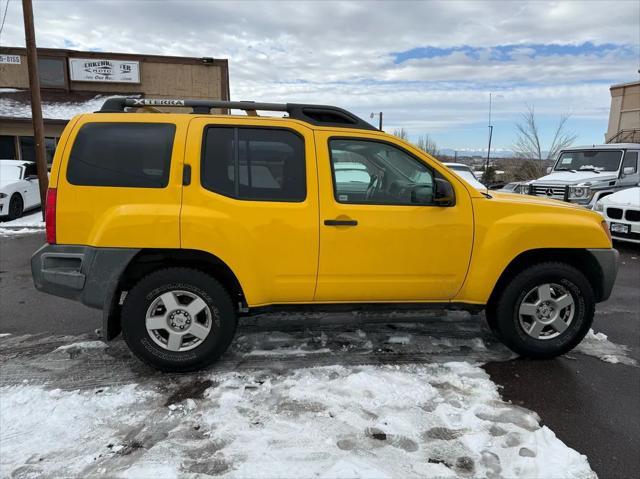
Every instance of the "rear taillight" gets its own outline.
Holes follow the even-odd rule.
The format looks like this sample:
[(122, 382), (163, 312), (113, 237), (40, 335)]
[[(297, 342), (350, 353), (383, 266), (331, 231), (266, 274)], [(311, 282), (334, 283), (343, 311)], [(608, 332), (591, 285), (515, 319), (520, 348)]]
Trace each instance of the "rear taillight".
[(47, 192), (45, 211), (46, 233), (46, 239), (47, 243), (52, 244), (56, 244), (56, 213), (57, 191), (55, 188), (49, 188)]

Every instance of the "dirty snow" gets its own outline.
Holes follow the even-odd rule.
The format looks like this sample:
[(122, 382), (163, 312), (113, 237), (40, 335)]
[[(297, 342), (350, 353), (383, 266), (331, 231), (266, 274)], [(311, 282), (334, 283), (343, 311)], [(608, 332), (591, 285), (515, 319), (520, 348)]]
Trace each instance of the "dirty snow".
[(637, 365), (637, 361), (629, 356), (629, 346), (621, 345), (609, 341), (607, 336), (603, 333), (595, 333), (591, 328), (584, 339), (572, 352), (580, 353), (596, 357), (603, 361), (615, 364), (620, 363), (633, 366)]
[[(436, 314), (420, 313), (396, 313), (391, 323), (386, 315), (362, 317), (359, 313), (327, 316), (312, 313), (244, 318), (230, 351), (208, 371), (189, 375), (158, 374), (133, 358), (121, 339), (106, 345), (88, 336), (7, 336), (0, 339), (0, 425), (0, 477), (212, 477), (391, 477), (532, 477), (595, 478), (586, 457), (564, 445), (534, 412), (502, 401), (497, 387), (479, 365), (484, 362), (509, 360), (515, 356), (494, 339), (480, 318), (458, 313)], [(591, 333), (589, 341), (614, 345), (601, 335)]]
[(562, 443), (548, 428), (540, 426), (537, 414), (502, 401), (495, 385), (480, 367), (462, 362), (429, 365), (329, 366), (275, 372), (267, 369), (249, 372), (194, 375), (140, 384), (71, 391), (49, 390), (39, 385), (7, 386), (1, 389), (0, 418), (2, 425), (0, 471), (1, 476), (36, 477), (92, 477), (104, 474), (114, 477), (176, 477), (180, 476), (269, 477), (532, 477), (595, 478), (586, 458)]
[(0, 237), (12, 237), (21, 236), (38, 233), (42, 231), (41, 229), (31, 228), (21, 228), (17, 229), (0, 227)]

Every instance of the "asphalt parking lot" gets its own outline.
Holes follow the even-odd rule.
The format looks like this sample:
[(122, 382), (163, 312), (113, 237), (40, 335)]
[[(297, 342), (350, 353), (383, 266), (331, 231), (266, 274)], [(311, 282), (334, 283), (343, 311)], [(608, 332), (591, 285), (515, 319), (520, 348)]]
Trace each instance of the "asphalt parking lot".
[[(635, 477), (640, 467), (640, 458), (637, 453), (640, 448), (640, 368), (632, 365), (607, 363), (590, 356), (571, 354), (561, 358), (548, 361), (533, 361), (520, 359), (498, 360), (486, 363), (484, 367), (493, 381), (501, 386), (503, 398), (538, 413), (543, 423), (548, 426), (570, 447), (586, 455), (592, 468), (601, 477)], [(71, 301), (39, 293), (33, 288), (29, 264), (30, 255), (45, 241), (42, 233), (0, 238), (0, 333), (9, 333), (14, 336), (27, 335), (90, 335), (101, 326), (101, 313)], [(594, 330), (606, 334), (611, 341), (631, 347), (629, 355), (640, 363), (640, 248), (616, 244), (621, 253), (620, 271), (612, 297), (606, 302), (598, 305)]]

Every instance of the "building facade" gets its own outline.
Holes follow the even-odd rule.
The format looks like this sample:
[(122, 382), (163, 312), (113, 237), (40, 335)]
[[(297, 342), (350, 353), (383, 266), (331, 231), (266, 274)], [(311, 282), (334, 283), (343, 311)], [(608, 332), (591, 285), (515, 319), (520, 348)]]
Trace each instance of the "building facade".
[[(182, 57), (96, 52), (38, 48), (38, 61), (47, 152), (47, 160), (51, 162), (58, 139), (68, 120), (77, 114), (95, 111), (99, 109), (106, 99), (116, 96), (132, 96), (142, 98), (181, 98), (229, 100), (229, 72), (227, 59)], [(35, 158), (26, 52), (25, 48), (13, 48), (1, 47), (0, 52), (0, 159), (14, 159), (31, 160)]]
[(617, 143), (630, 142), (636, 143), (640, 142), (640, 81), (614, 85), (610, 87), (611, 97), (611, 103), (610, 114), (607, 133), (605, 135), (605, 141), (608, 143), (613, 142)]

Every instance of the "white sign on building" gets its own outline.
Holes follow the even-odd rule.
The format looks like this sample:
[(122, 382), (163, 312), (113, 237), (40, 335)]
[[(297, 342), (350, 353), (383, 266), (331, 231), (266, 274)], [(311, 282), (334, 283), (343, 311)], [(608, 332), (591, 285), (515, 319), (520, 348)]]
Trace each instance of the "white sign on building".
[(17, 64), (17, 65), (21, 64), (21, 59), (20, 55), (7, 55), (3, 54), (1, 55), (0, 56), (0, 64)]
[(135, 61), (124, 61), (104, 59), (93, 59), (71, 58), (69, 60), (70, 80), (75, 81), (98, 82), (123, 83), (140, 83), (139, 62)]

